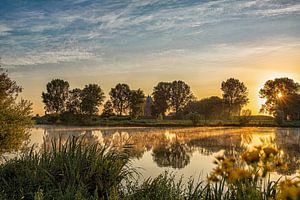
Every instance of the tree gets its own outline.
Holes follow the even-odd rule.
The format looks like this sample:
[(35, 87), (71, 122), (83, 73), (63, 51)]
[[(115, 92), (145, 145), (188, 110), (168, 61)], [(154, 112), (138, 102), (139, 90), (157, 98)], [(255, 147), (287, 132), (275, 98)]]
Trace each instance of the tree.
[(205, 120), (214, 118), (214, 119), (223, 117), (224, 111), (224, 106), (223, 101), (220, 97), (214, 96), (211, 97), (202, 99), (198, 101), (192, 101), (189, 103), (187, 105), (184, 109), (183, 112), (187, 115), (192, 113), (196, 113), (201, 115)]
[(69, 92), (69, 97), (67, 101), (67, 111), (68, 111), (74, 114), (78, 114), (82, 111), (80, 110), (81, 100), (81, 91), (82, 93), (81, 89), (77, 88), (74, 89), (70, 91)]
[(118, 113), (121, 117), (123, 113), (126, 113), (129, 107), (129, 103), (130, 97), (131, 92), (129, 86), (126, 84), (120, 84), (120, 83), (116, 85), (115, 88), (112, 88), (109, 94), (112, 101), (113, 106), (117, 113)]
[(81, 99), (81, 103), (80, 107), (83, 114), (86, 114), (91, 115), (96, 114), (99, 110), (98, 111), (98, 106), (100, 106), (104, 100), (105, 96), (104, 97), (104, 93), (99, 85), (95, 84), (89, 84), (85, 86), (80, 95)]
[(223, 99), (225, 104), (228, 108), (228, 113), (230, 117), (234, 114), (240, 115), (240, 112), (243, 106), (245, 106), (249, 101), (248, 97), (248, 92), (247, 88), (244, 84), (244, 83), (239, 81), (238, 79), (230, 78), (225, 81), (222, 82), (221, 89), (223, 92)]
[(170, 101), (170, 97), (171, 83), (165, 82), (160, 82), (157, 84), (158, 85), (154, 87), (152, 95), (153, 95), (153, 106), (152, 110), (156, 116), (161, 115), (165, 116), (166, 111), (168, 110), (170, 106), (169, 107)]
[(300, 94), (295, 94), (291, 95), (287, 95), (281, 96), (278, 100), (277, 111), (275, 112), (278, 112), (278, 110), (283, 112), (284, 120), (300, 120)]
[(5, 71), (0, 67), (0, 154), (4, 152), (9, 152), (20, 149), (25, 143), (29, 138), (29, 129), (32, 125), (31, 116), (32, 109), (31, 108), (32, 104), (28, 101), (21, 99), (18, 103), (17, 100), (18, 95), (22, 90), (22, 88), (16, 84), (16, 82), (10, 79)]
[(295, 82), (294, 81), (293, 79), (285, 78), (276, 78), (273, 80), (269, 80), (265, 83), (263, 88), (259, 91), (260, 97), (266, 99), (266, 103), (262, 105), (261, 112), (266, 112), (272, 115), (276, 115), (276, 110), (279, 109), (278, 104), (280, 101), (280, 99), (283, 99), (290, 95), (296, 95), (300, 88), (299, 84)]
[(136, 90), (131, 90), (130, 95), (129, 105), (130, 111), (130, 115), (134, 118), (136, 118), (142, 115), (143, 115), (143, 110), (145, 101), (145, 97), (144, 92), (140, 89)]
[(170, 94), (170, 106), (174, 109), (176, 114), (181, 110), (194, 98), (189, 86), (184, 82), (180, 80), (178, 81), (174, 81), (171, 83)]
[(103, 117), (109, 117), (114, 115), (113, 106), (112, 102), (109, 100), (104, 104), (104, 108), (103, 111), (101, 115)]
[(47, 92), (43, 92), (42, 95), (43, 103), (45, 104), (45, 108), (46, 112), (52, 112), (59, 113), (65, 111), (66, 107), (66, 102), (68, 98), (69, 88), (69, 83), (66, 81), (59, 79), (55, 79), (50, 82), (46, 85)]

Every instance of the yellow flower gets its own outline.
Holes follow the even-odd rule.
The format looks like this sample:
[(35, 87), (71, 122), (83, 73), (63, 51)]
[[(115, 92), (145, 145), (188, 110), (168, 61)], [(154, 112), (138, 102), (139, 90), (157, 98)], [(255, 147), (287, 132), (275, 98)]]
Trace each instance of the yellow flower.
[(263, 148), (263, 150), (266, 156), (266, 158), (269, 158), (271, 155), (276, 156), (278, 154), (278, 150), (276, 148), (272, 147), (267, 147)]
[(278, 195), (277, 193), (276, 199), (281, 200), (299, 200), (300, 198), (300, 180), (294, 180), (286, 179), (286, 180), (279, 183), (278, 190)]
[(253, 150), (251, 151), (246, 151), (246, 152), (242, 154), (242, 159), (248, 164), (254, 164), (259, 162), (260, 160), (260, 152), (257, 150)]

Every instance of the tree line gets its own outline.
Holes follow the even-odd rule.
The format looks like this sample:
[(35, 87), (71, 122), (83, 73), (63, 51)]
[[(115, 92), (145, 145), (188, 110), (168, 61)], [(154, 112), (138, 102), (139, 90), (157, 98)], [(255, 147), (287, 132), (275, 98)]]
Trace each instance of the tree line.
[[(151, 115), (154, 117), (160, 117), (164, 118), (167, 114), (176, 117), (180, 117), (195, 113), (202, 116), (204, 119), (217, 118), (224, 118), (247, 113), (249, 116), (249, 110), (242, 110), (249, 102), (248, 93), (248, 89), (242, 81), (234, 78), (229, 78), (221, 83), (222, 97), (214, 96), (198, 100), (194, 96), (189, 85), (183, 81), (177, 80), (170, 82), (159, 82), (153, 89), (151, 96)], [(95, 115), (99, 113), (99, 106), (103, 105), (102, 116), (107, 117), (115, 115), (121, 116), (128, 115), (134, 118), (137, 118), (144, 115), (144, 110), (146, 97), (143, 90), (139, 88), (134, 90), (124, 83), (119, 83), (109, 91), (109, 98), (104, 104), (105, 96), (103, 91), (99, 84), (87, 84), (83, 89), (77, 88), (70, 90), (70, 85), (66, 80), (54, 79), (47, 84), (46, 91), (42, 93), (42, 98), (45, 105), (45, 109), (47, 113), (58, 113), (69, 112), (74, 114)], [(299, 102), (300, 102), (299, 93), (299, 84), (293, 80), (288, 78), (280, 78), (267, 81), (259, 94), (261, 98), (266, 98), (266, 102), (262, 107), (261, 111), (276, 116), (282, 113), (284, 120), (291, 119), (300, 119)]]

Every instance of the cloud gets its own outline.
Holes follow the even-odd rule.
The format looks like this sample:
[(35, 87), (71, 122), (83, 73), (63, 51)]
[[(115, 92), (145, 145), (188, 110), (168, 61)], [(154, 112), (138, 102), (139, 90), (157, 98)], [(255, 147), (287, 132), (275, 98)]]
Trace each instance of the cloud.
[(84, 60), (95, 59), (99, 59), (101, 58), (95, 56), (93, 53), (85, 51), (75, 50), (63, 50), (59, 51), (56, 51), (38, 52), (33, 53), (35, 54), (30, 53), (22, 55), (14, 55), (8, 58), (6, 57), (3, 58), (3, 62), (5, 65), (12, 66), (21, 66), (30, 65), (49, 64), (53, 64), (63, 62), (68, 62)]
[(12, 29), (10, 27), (4, 24), (0, 24), (0, 36), (5, 36), (11, 34), (9, 33)]
[[(103, 1), (78, 0), (74, 1), (47, 1), (42, 3), (28, 4), (19, 4), (15, 3), (13, 9), (6, 11), (6, 15), (1, 15), (0, 30), (0, 36), (5, 36), (5, 40), (0, 40), (0, 52), (7, 65), (24, 65), (49, 63), (70, 62), (81, 60), (95, 59), (96, 55), (113, 53), (118, 54), (134, 51), (144, 45), (145, 52), (152, 52), (152, 48), (169, 49), (184, 49), (188, 47), (195, 48), (196, 45), (219, 45), (226, 42), (226, 38), (218, 32), (207, 32), (211, 27), (224, 26), (224, 33), (228, 32), (225, 25), (234, 23), (243, 25), (249, 23), (250, 18), (254, 22), (261, 18), (271, 19), (276, 16), (293, 16), (300, 12), (300, 3), (294, 2), (285, 2), (261, 0), (251, 1), (244, 1), (222, 0), (202, 2), (171, 0), (162, 1), (158, 0), (131, 0)], [(253, 37), (260, 37), (259, 33), (253, 33)], [(183, 37), (187, 37), (186, 42), (179, 39)], [(207, 38), (211, 40), (210, 44), (206, 44)], [(250, 40), (248, 37), (242, 40)]]

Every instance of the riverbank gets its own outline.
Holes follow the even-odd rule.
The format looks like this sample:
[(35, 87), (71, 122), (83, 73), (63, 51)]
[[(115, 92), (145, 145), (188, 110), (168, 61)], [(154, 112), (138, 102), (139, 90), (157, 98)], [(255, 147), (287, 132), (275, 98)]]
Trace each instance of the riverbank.
[(230, 127), (293, 127), (300, 127), (300, 121), (290, 121), (279, 124), (275, 121), (273, 117), (267, 116), (251, 116), (246, 122), (241, 120), (238, 116), (231, 119), (221, 120), (200, 120), (195, 123), (188, 119), (132, 119), (129, 117), (117, 117), (105, 118), (98, 116), (93, 116), (89, 117), (83, 116), (78, 116), (71, 118), (67, 118), (63, 116), (53, 115), (46, 115), (41, 117), (35, 117), (34, 120), (37, 125), (55, 125), (88, 126), (95, 126), (124, 127), (223, 127), (221, 126)]

